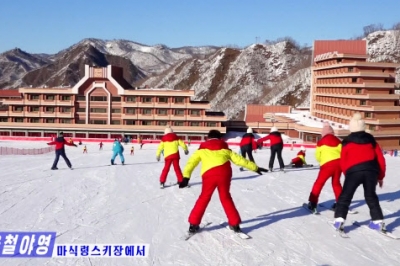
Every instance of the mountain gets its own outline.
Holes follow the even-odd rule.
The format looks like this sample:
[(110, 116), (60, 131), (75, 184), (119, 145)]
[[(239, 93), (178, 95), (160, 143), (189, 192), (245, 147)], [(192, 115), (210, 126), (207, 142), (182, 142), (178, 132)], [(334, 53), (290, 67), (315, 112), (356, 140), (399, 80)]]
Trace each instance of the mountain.
[[(83, 76), (83, 64), (103, 66), (110, 64), (118, 65), (125, 69), (124, 76), (132, 86), (147, 86), (155, 88), (195, 89), (195, 100), (210, 100), (212, 109), (216, 111), (224, 111), (229, 119), (242, 118), (244, 108), (246, 103), (257, 103), (271, 105), (277, 104), (299, 106), (309, 106), (309, 94), (311, 78), (312, 47), (301, 47), (290, 39), (262, 44), (255, 44), (243, 49), (211, 46), (170, 48), (164, 45), (158, 45), (150, 46), (127, 40), (104, 40), (89, 38), (82, 41), (54, 55), (38, 54), (30, 54), (17, 49), (0, 54), (0, 88), (16, 88), (21, 85), (48, 86), (73, 85)], [(369, 60), (377, 62), (400, 62), (400, 30), (386, 30), (370, 33), (365, 38), (368, 45)], [(397, 82), (400, 82), (400, 68), (397, 73)]]

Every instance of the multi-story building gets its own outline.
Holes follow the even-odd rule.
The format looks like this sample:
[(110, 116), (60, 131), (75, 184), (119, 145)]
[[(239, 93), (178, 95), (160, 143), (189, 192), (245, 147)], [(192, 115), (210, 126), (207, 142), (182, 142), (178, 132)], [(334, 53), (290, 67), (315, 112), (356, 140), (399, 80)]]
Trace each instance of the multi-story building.
[(207, 111), (210, 107), (210, 103), (203, 101), (192, 101), (190, 97), (194, 96), (194, 90), (148, 89), (133, 88), (123, 78), (123, 69), (114, 66), (100, 67), (91, 67), (85, 65), (85, 75), (73, 88), (37, 88), (25, 87), (12, 92), (10, 90), (0, 91), (0, 100), (2, 104), (0, 111), (0, 135), (45, 137), (52, 136), (62, 130), (65, 136), (81, 138), (114, 138), (123, 135), (135, 138), (139, 135), (144, 139), (148, 138), (152, 139), (161, 137), (166, 126), (171, 126), (178, 135), (185, 139), (199, 140), (203, 138), (210, 129), (217, 129), (224, 133), (226, 128), (221, 125), (227, 119), (222, 112), (213, 112)]
[(314, 41), (314, 60), (312, 68), (311, 101), (310, 111), (312, 116), (342, 124), (347, 124), (354, 113), (358, 112), (362, 115), (368, 129), (377, 139), (381, 146), (388, 148), (400, 148), (400, 114), (399, 95), (394, 92), (400, 87), (395, 82), (395, 71), (399, 64), (386, 62), (380, 63), (367, 61), (367, 45), (365, 40), (353, 40), (351, 41)]

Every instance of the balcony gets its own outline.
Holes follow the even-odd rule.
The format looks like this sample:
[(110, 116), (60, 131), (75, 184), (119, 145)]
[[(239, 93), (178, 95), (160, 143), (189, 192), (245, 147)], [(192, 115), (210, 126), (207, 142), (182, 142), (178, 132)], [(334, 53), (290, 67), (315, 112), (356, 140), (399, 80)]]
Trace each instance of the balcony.
[(136, 119), (138, 116), (138, 114), (126, 113), (122, 113), (121, 116), (122, 119)]
[(16, 117), (23, 117), (25, 116), (25, 112), (23, 111), (9, 111), (9, 116)]
[(349, 83), (336, 83), (322, 84), (316, 83), (312, 84), (312, 87), (315, 88), (333, 87), (346, 88), (367, 88), (386, 89), (394, 89), (396, 84), (397, 83), (373, 83), (369, 82), (361, 83), (353, 83), (347, 82)]
[(187, 106), (188, 109), (206, 109), (204, 110), (210, 109), (210, 105), (207, 101), (207, 103), (197, 102), (199, 103), (195, 102), (190, 102)]
[(171, 103), (163, 103), (159, 102), (155, 104), (154, 107), (157, 108), (171, 108)]
[(67, 113), (57, 112), (56, 115), (57, 118), (74, 118), (74, 113), (71, 112)]
[(175, 109), (179, 108), (183, 108), (185, 109), (189, 106), (185, 103), (171, 103), (170, 107)]
[(40, 115), (40, 117), (53, 118), (57, 115), (56, 114), (55, 112), (42, 112)]
[(201, 116), (192, 116), (188, 115), (187, 118), (188, 121), (203, 121), (203, 118), (205, 117)]
[(32, 105), (37, 106), (41, 105), (41, 101), (39, 100), (25, 100), (25, 105)]
[(392, 73), (383, 72), (375, 71), (368, 71), (360, 70), (362, 71), (354, 72), (342, 72), (338, 73), (322, 74), (317, 74), (313, 76), (318, 79), (333, 78), (352, 77), (373, 77), (390, 78), (394, 76), (396, 74)]
[(146, 115), (142, 114), (138, 114), (137, 117), (137, 119), (142, 120), (154, 120), (154, 115), (152, 114)]
[(25, 112), (25, 117), (40, 117), (41, 113), (39, 112)]
[(154, 119), (157, 120), (171, 120), (170, 115), (166, 115), (156, 114), (155, 116), (154, 114)]
[(44, 100), (40, 102), (42, 106), (53, 106), (57, 105), (56, 101), (54, 100)]
[(0, 111), (0, 117), (8, 117), (9, 115), (9, 111)]
[(152, 108), (154, 107), (154, 103), (152, 102), (148, 103), (150, 102), (142, 103), (144, 102), (140, 102), (139, 104), (138, 102), (138, 107), (141, 108)]
[(185, 115), (170, 115), (170, 120), (172, 121), (176, 120), (181, 121), (185, 121), (187, 120), (187, 116)]
[(336, 94), (330, 93), (326, 93), (314, 92), (313, 95), (319, 96), (323, 96), (337, 98), (342, 98), (361, 99), (367, 99), (386, 100), (398, 100), (400, 99), (400, 95), (392, 94), (342, 94), (338, 93)]
[(24, 101), (23, 100), (23, 99), (18, 100), (12, 99), (5, 99), (7, 100), (3, 101), (3, 104), (8, 105), (25, 105)]
[(358, 106), (350, 105), (346, 105), (334, 103), (330, 102), (314, 101), (315, 104), (318, 104), (326, 106), (335, 107), (349, 110), (364, 111), (391, 111), (395, 112), (396, 111), (400, 111), (400, 106), (383, 106), (357, 105)]
[(138, 103), (136, 102), (121, 102), (121, 107), (138, 107)]
[(74, 102), (72, 101), (57, 101), (57, 105), (60, 106), (74, 106)]

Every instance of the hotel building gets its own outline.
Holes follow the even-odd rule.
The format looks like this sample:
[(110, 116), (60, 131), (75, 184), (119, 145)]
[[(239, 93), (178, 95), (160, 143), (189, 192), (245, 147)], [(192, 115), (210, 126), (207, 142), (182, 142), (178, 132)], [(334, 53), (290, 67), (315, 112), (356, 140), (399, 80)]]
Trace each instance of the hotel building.
[(395, 90), (400, 88), (395, 82), (395, 71), (400, 64), (388, 63), (367, 62), (367, 45), (365, 40), (355, 40), (353, 41), (314, 41), (314, 60), (312, 68), (312, 78), (310, 95), (311, 99), (310, 111), (312, 116), (323, 119), (347, 125), (354, 113), (359, 112), (365, 121), (367, 128), (375, 137), (381, 146), (388, 148), (400, 148), (400, 113), (399, 94), (395, 94)]
[(210, 103), (203, 101), (192, 101), (190, 97), (194, 96), (194, 90), (148, 89), (133, 88), (123, 78), (122, 68), (113, 66), (101, 67), (92, 67), (85, 65), (85, 75), (73, 88), (36, 88), (26, 87), (15, 90), (0, 90), (0, 135), (7, 136), (48, 137), (63, 131), (65, 136), (80, 138), (112, 138), (124, 136), (135, 138), (140, 135), (143, 139), (158, 139), (162, 137), (166, 126), (171, 126), (176, 133), (183, 139), (199, 140), (203, 139), (210, 129), (216, 129), (225, 134), (225, 127), (221, 124), (227, 119), (223, 113), (207, 111), (210, 107)]

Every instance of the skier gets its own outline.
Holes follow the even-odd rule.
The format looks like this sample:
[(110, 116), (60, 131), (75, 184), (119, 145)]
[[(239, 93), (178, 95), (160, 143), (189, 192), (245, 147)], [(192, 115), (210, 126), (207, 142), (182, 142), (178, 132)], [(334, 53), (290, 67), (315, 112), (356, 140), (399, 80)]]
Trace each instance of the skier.
[(60, 132), (58, 137), (54, 139), (54, 141), (46, 144), (49, 145), (55, 145), (55, 152), (56, 156), (52, 166), (51, 169), (52, 170), (58, 170), (57, 166), (59, 159), (60, 156), (64, 159), (67, 165), (71, 170), (72, 168), (72, 166), (65, 152), (65, 145), (77, 147), (77, 145), (66, 141), (63, 136), (63, 132)]
[(179, 152), (179, 147), (180, 145), (183, 149), (186, 156), (189, 152), (185, 143), (181, 140), (177, 136), (170, 127), (167, 127), (164, 132), (165, 134), (162, 138), (156, 153), (156, 158), (159, 162), (162, 151), (165, 161), (164, 167), (160, 176), (160, 186), (163, 188), (171, 165), (172, 163), (177, 177), (178, 183), (182, 182), (183, 177), (179, 164), (180, 157)]
[(300, 149), (300, 151), (298, 152), (296, 157), (291, 160), (291, 164), (288, 166), (295, 168), (300, 168), (306, 165), (307, 165), (305, 158), (306, 154), (306, 150), (304, 146), (301, 146)]
[[(334, 136), (334, 132), (332, 128), (328, 122), (324, 122), (321, 134), (322, 138), (318, 141), (315, 153), (316, 159), (320, 165), (320, 170), (317, 178), (314, 184), (310, 193), (309, 198), (308, 208), (314, 212), (318, 211), (316, 210), (320, 194), (324, 185), (329, 178), (332, 178), (332, 186), (335, 196), (335, 202), (337, 202), (340, 195), (342, 191), (342, 186), (340, 182), (341, 172), (342, 174), (340, 163), (340, 155), (342, 147), (340, 139)], [(336, 203), (330, 208), (335, 209)]]
[(202, 188), (201, 193), (195, 205), (190, 214), (188, 221), (190, 225), (189, 232), (194, 233), (198, 230), (205, 211), (215, 189), (218, 188), (219, 197), (227, 217), (230, 229), (236, 232), (241, 232), (240, 225), (241, 219), (230, 194), (230, 188), (232, 176), (232, 170), (230, 161), (237, 165), (244, 167), (261, 175), (264, 172), (268, 172), (268, 170), (257, 166), (254, 162), (250, 161), (230, 150), (227, 143), (222, 138), (222, 134), (217, 130), (210, 130), (208, 134), (208, 139), (200, 145), (199, 149), (190, 157), (184, 169), (184, 177), (182, 182), (179, 186), (179, 188), (187, 187), (192, 173), (195, 167), (201, 162)]
[(130, 151), (130, 155), (134, 155), (134, 146), (132, 146)]
[(83, 153), (87, 153), (87, 149), (86, 144), (83, 149)]
[(140, 149), (142, 149), (142, 145), (143, 146), (141, 137), (139, 136), (137, 140), (138, 144), (140, 145)]
[(99, 144), (100, 149), (99, 147), (99, 150), (101, 150), (103, 149), (103, 143), (101, 141)]
[(261, 145), (262, 145), (264, 141), (269, 140), (270, 140), (270, 144), (271, 156), (269, 162), (269, 171), (272, 171), (275, 159), (275, 156), (277, 156), (280, 167), (280, 171), (284, 171), (284, 163), (282, 158), (283, 142), (281, 134), (276, 127), (272, 127), (270, 131), (270, 134), (262, 138), (258, 139), (257, 143)]
[[(243, 135), (241, 141), (239, 145), (240, 146), (241, 156), (243, 156), (245, 159), (247, 154), (248, 159), (253, 162), (255, 162), (253, 156), (252, 151), (257, 149), (257, 144), (254, 137), (252, 128), (248, 128), (246, 133)], [(241, 166), (240, 171), (243, 171), (243, 169)]]
[(190, 137), (189, 139), (188, 137), (188, 145), (190, 148), (191, 141)]
[(334, 226), (339, 230), (343, 230), (349, 207), (356, 190), (362, 183), (364, 190), (364, 194), (365, 200), (370, 210), (371, 220), (369, 227), (376, 230), (386, 231), (382, 210), (380, 206), (378, 197), (376, 193), (376, 185), (383, 186), (383, 181), (386, 171), (386, 162), (379, 145), (371, 134), (365, 132), (365, 123), (362, 119), (360, 113), (355, 113), (349, 123), (349, 129), (351, 133), (343, 139), (340, 162), (345, 178), (342, 192), (338, 199), (335, 211), (335, 221)]
[(115, 161), (116, 156), (119, 155), (122, 165), (124, 165), (124, 155), (123, 157), (124, 148), (121, 144), (121, 142), (117, 139), (116, 138), (113, 144), (113, 154), (111, 160), (111, 165), (115, 165), (114, 161)]

